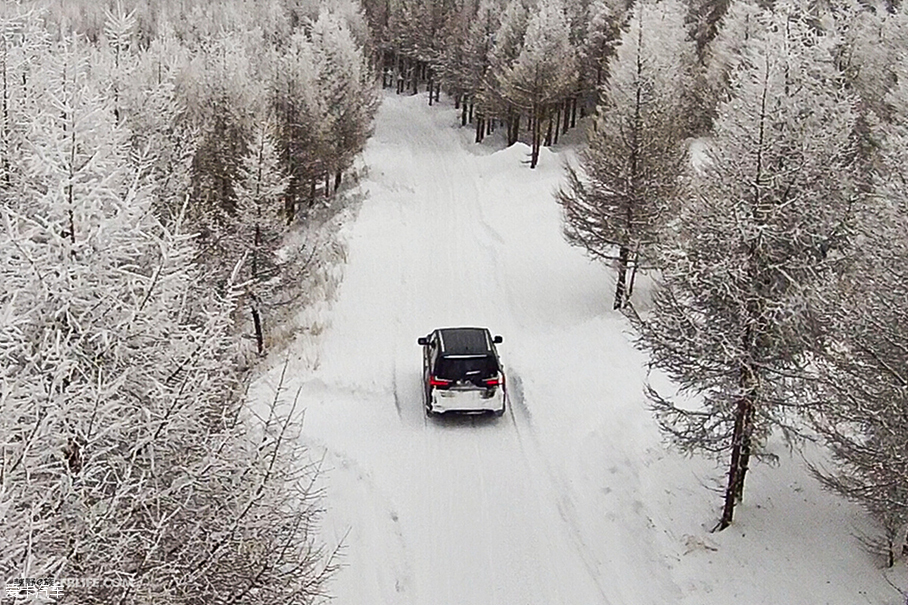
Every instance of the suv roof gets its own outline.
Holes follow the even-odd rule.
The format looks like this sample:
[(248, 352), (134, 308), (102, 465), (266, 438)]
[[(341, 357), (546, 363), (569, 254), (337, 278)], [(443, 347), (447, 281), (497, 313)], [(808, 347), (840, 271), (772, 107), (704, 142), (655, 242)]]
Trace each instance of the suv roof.
[(487, 328), (446, 328), (439, 330), (441, 353), (445, 355), (486, 355), (492, 353), (492, 341)]

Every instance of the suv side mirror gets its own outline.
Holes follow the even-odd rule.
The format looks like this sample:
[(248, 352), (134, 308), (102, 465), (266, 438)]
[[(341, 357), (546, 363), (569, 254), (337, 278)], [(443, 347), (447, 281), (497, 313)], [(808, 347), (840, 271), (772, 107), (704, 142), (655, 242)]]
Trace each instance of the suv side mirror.
[(426, 337), (419, 337), (417, 341), (419, 345), (426, 346), (428, 345), (428, 338)]
[(494, 335), (493, 342), (496, 344), (501, 344), (503, 341), (502, 336), (498, 335), (496, 335), (495, 337)]

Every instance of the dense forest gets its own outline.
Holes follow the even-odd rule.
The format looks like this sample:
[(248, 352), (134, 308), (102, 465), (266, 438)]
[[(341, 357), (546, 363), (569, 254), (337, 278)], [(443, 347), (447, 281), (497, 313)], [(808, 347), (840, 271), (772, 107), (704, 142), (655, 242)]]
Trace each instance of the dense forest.
[(344, 202), (343, 182), (368, 137), (378, 99), (364, 20), (355, 4), (181, 1), (167, 2), (5, 2), (0, 9), (0, 302), (4, 312), (0, 330), (0, 573), (5, 577), (83, 579), (73, 585), (63, 581), (63, 601), (85, 603), (309, 603), (321, 597), (336, 560), (316, 538), (319, 509), (317, 470), (300, 445), (290, 397), (280, 393), (267, 411), (246, 408), (245, 389), (259, 359), (282, 341), (280, 325), (305, 303), (333, 243), (318, 237), (319, 228)]

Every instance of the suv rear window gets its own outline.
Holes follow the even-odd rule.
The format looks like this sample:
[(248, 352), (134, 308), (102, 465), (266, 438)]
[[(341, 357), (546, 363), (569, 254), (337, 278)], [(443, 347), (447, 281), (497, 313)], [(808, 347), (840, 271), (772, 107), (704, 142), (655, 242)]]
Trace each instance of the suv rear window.
[(454, 381), (468, 379), (485, 379), (495, 377), (499, 371), (496, 358), (492, 355), (482, 356), (458, 357), (457, 356), (439, 357), (436, 364), (435, 374), (438, 378)]

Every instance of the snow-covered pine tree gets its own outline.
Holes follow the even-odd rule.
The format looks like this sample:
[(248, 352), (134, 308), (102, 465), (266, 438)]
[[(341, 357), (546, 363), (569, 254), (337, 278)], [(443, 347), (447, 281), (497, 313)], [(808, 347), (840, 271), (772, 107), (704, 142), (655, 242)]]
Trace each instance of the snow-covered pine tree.
[(528, 21), (525, 40), (518, 56), (498, 74), (498, 90), (503, 98), (529, 115), (532, 123), (532, 139), (530, 167), (536, 168), (542, 143), (544, 125), (551, 129), (554, 108), (574, 92), (577, 82), (577, 60), (576, 53), (570, 41), (570, 31), (561, 0), (546, 0), (539, 3)]
[(840, 39), (837, 48), (837, 61), (848, 81), (861, 100), (862, 110), (870, 110), (880, 119), (889, 119), (889, 107), (886, 99), (890, 89), (896, 81), (896, 73), (902, 61), (904, 50), (908, 44), (908, 7), (903, 3), (893, 12), (882, 10), (871, 10), (864, 4), (854, 0), (842, 4), (838, 11), (832, 13), (835, 29)]
[[(436, 92), (439, 86), (443, 86), (450, 95), (456, 99), (458, 107), (466, 88), (465, 84), (467, 68), (465, 50), (465, 44), (473, 13), (472, 3), (462, 2), (446, 17), (443, 29), (440, 35), (441, 41), (436, 66)], [(433, 103), (433, 95), (429, 94), (429, 104)]]
[(48, 35), (39, 22), (39, 15), (35, 9), (28, 10), (18, 3), (5, 3), (0, 8), (0, 190), (11, 190), (16, 176), (16, 166), (21, 164), (22, 146), (26, 143), (22, 124), (31, 112), (37, 95), (29, 94), (31, 75), (30, 71), (36, 54), (43, 52), (48, 42)]
[(692, 30), (691, 34), (696, 44), (696, 49), (701, 60), (704, 58), (707, 48), (715, 38), (720, 28), (720, 24), (734, 0), (691, 0), (689, 7), (689, 20)]
[(674, 197), (685, 156), (683, 145), (683, 89), (689, 80), (685, 77), (692, 54), (692, 46), (686, 39), (683, 8), (677, 0), (663, 0), (657, 3), (643, 2), (636, 6), (620, 45), (608, 68), (610, 76), (601, 93), (602, 100), (588, 137), (589, 146), (580, 153), (580, 169), (568, 166), (568, 186), (559, 192), (558, 198), (565, 214), (565, 235), (570, 242), (586, 249), (593, 258), (619, 261), (614, 309), (624, 307), (629, 295), (627, 276), (629, 265), (638, 263), (640, 256), (652, 256), (659, 232), (672, 213), (669, 206)]
[[(327, 10), (322, 10), (310, 33), (318, 74), (319, 89), (327, 112), (325, 125), (329, 138), (331, 153), (326, 159), (328, 175), (334, 177), (334, 190), (340, 185), (343, 172), (349, 168), (355, 156), (361, 152), (372, 131), (372, 123), (379, 99), (375, 81), (364, 50), (354, 40), (344, 20)], [(331, 184), (326, 181), (326, 194)]]
[(287, 50), (275, 59), (277, 66), (269, 89), (276, 127), (276, 139), (284, 172), (290, 176), (286, 199), (286, 221), (291, 222), (297, 217), (297, 209), (303, 200), (308, 199), (308, 205), (314, 204), (317, 180), (330, 170), (326, 160), (331, 155), (332, 143), (327, 122), (328, 112), (318, 79), (315, 51), (311, 42), (303, 32), (297, 32), (291, 38)]
[(701, 403), (692, 408), (648, 388), (653, 408), (662, 429), (685, 452), (705, 451), (729, 459), (723, 511), (716, 529), (723, 529), (732, 523), (735, 504), (741, 499), (751, 457), (761, 455), (761, 445), (774, 426), (785, 426), (786, 413), (796, 408), (790, 383), (823, 339), (823, 323), (817, 320), (816, 292), (829, 278), (847, 229), (854, 198), (854, 98), (847, 93), (829, 52), (833, 41), (816, 31), (797, 7), (784, 4), (775, 12), (761, 16), (762, 27), (745, 48), (732, 82), (732, 98), (720, 106), (710, 146), (710, 162), (701, 173), (692, 174), (681, 212), (670, 228), (674, 242), (666, 242), (661, 260), (661, 277), (651, 311), (639, 321), (639, 345), (650, 353), (652, 366), (668, 373), (682, 392), (696, 397)]
[(422, 0), (419, 18), (419, 41), (413, 57), (426, 66), (426, 76), (429, 84), (434, 85), (434, 79), (441, 65), (441, 58), (446, 40), (444, 36), (446, 22), (449, 16), (456, 14), (457, 4), (456, 0)]
[[(481, 96), (486, 84), (487, 73), (490, 66), (492, 43), (499, 26), (500, 8), (498, 0), (481, 0), (464, 33), (464, 37), (461, 42), (462, 46), (463, 65), (459, 74), (462, 84), (465, 105), (468, 100), (475, 102)], [(464, 106), (462, 125), (466, 125), (467, 112)]]
[(706, 67), (705, 75), (710, 94), (712, 107), (708, 108), (711, 114), (715, 111), (714, 107), (729, 100), (731, 93), (731, 80), (737, 72), (744, 57), (744, 48), (754, 34), (762, 29), (763, 25), (760, 19), (761, 9), (749, 0), (737, 0), (729, 6), (722, 20), (718, 31), (714, 38), (704, 50)]
[(182, 213), (187, 196), (191, 190), (191, 166), (200, 139), (196, 125), (191, 124), (186, 107), (185, 84), (182, 95), (178, 86), (179, 78), (185, 73), (189, 73), (190, 54), (168, 27), (162, 27), (161, 33), (137, 59), (136, 66), (123, 91), (123, 99), (134, 157), (141, 158), (146, 165), (154, 191), (155, 214), (166, 225), (170, 225)]
[(621, 28), (626, 18), (625, 3), (618, 0), (592, 0), (588, 8), (588, 16), (587, 29), (580, 52), (582, 76), (589, 91), (596, 91), (597, 95), (608, 74), (608, 61), (613, 54), (620, 38)]
[(826, 486), (863, 506), (879, 523), (884, 532), (879, 551), (887, 556), (889, 566), (908, 549), (908, 454), (905, 443), (908, 432), (908, 315), (908, 155), (908, 70), (901, 68), (897, 84), (887, 97), (892, 119), (878, 135), (883, 141), (883, 172), (877, 180), (877, 192), (858, 211), (859, 236), (849, 253), (850, 265), (828, 297), (827, 322), (835, 327), (835, 335), (820, 361), (819, 400), (825, 403), (815, 417), (816, 425), (831, 451), (836, 470), (815, 469)]
[(388, 3), (388, 20), (387, 29), (388, 41), (393, 48), (403, 54), (415, 58), (421, 45), (422, 36), (421, 31), (423, 8), (424, 3), (420, 0), (393, 0)]
[(221, 262), (232, 254), (224, 248), (230, 230), (231, 218), (236, 213), (236, 185), (243, 159), (248, 151), (249, 124), (250, 110), (257, 92), (252, 85), (251, 58), (256, 50), (248, 44), (249, 36), (228, 30), (208, 41), (209, 46), (195, 57), (188, 75), (192, 79), (195, 90), (184, 88), (187, 92), (186, 107), (189, 117), (199, 136), (191, 166), (191, 194), (187, 217), (192, 229), (198, 230), (201, 260), (217, 270), (216, 281), (223, 282), (231, 270)]
[(693, 81), (686, 91), (689, 99), (690, 110), (687, 119), (692, 136), (704, 136), (708, 134), (720, 103), (727, 101), (731, 93), (730, 86), (730, 79), (737, 69), (737, 63), (741, 61), (741, 48), (747, 45), (752, 34), (751, 30), (761, 27), (758, 19), (761, 9), (753, 0), (733, 0), (724, 10), (724, 15), (718, 25), (718, 32), (711, 34), (707, 45), (698, 49), (700, 59), (693, 71)]
[[(529, 11), (526, 0), (509, 0), (499, 16), (494, 2), (480, 6), (479, 18), (486, 17), (483, 23), (471, 30), (471, 39), (475, 41), (475, 50), (487, 52), (484, 62), (474, 62), (478, 68), (473, 72), (477, 77), (477, 86), (474, 96), (474, 102), (479, 106), (474, 108), (479, 115), (477, 121), (476, 142), (482, 142), (485, 115), (493, 113), (497, 110), (506, 117), (509, 126), (508, 144), (514, 144), (519, 137), (519, 125), (522, 110), (504, 96), (505, 89), (500, 78), (514, 63), (519, 56), (524, 46), (529, 18)], [(484, 46), (483, 36), (487, 36), (493, 21), (498, 23), (497, 28), (487, 40), (491, 47)], [(476, 57), (480, 57), (482, 52), (477, 52)], [(482, 9), (489, 11), (483, 15)]]
[[(507, 70), (519, 56), (524, 46), (530, 13), (526, 0), (509, 0), (501, 14), (498, 26), (493, 36), (493, 44), (490, 54), (492, 68), (497, 72)], [(486, 5), (489, 11), (494, 11), (496, 7), (494, 1)]]
[(126, 604), (227, 602), (310, 604), (320, 595), (330, 564), (321, 556), (313, 531), (312, 469), (300, 460), (293, 426), (270, 409), (253, 427), (241, 415), (245, 375), (238, 362), (230, 318), (236, 304), (236, 290), (228, 286), (220, 296), (203, 287), (190, 238), (180, 234), (180, 222), (165, 230), (152, 213), (152, 186), (133, 161), (128, 131), (114, 119), (107, 83), (93, 80), (87, 59), (91, 52), (77, 41), (64, 38), (37, 59), (29, 74), (40, 94), (22, 127), (29, 133), (14, 194), (0, 201), (0, 381), (2, 385), (0, 503), (0, 573), (5, 577), (91, 577), (102, 581), (96, 588), (66, 587), (66, 599), (88, 604)]
[[(109, 78), (113, 96), (113, 111), (117, 120), (124, 119), (121, 96), (124, 83), (131, 71), (135, 67), (134, 38), (137, 26), (135, 12), (126, 12), (118, 5), (116, 11), (106, 10), (105, 15), (104, 36), (106, 44), (104, 46), (105, 58), (109, 59), (109, 64), (105, 66), (109, 71)], [(108, 62), (95, 61), (101, 64)]]
[(903, 61), (904, 50), (908, 45), (908, 8), (903, 4), (891, 11), (878, 6), (876, 11), (856, 0), (847, 0), (833, 10), (826, 20), (839, 38), (836, 50), (837, 63), (851, 88), (859, 98), (857, 132), (859, 139), (858, 154), (862, 164), (863, 186), (866, 191), (872, 191), (875, 187), (873, 175), (886, 170), (880, 163), (880, 142), (878, 122), (889, 122), (893, 117), (887, 95), (898, 80), (897, 74)]
[(280, 262), (276, 253), (282, 241), (286, 223), (283, 212), (283, 203), (289, 179), (283, 171), (272, 131), (272, 123), (264, 115), (260, 115), (254, 130), (249, 151), (244, 159), (236, 188), (237, 196), (237, 208), (231, 238), (246, 267), (244, 269), (246, 294), (255, 332), (258, 354), (263, 354), (265, 343), (263, 305), (267, 304), (270, 290), (281, 285)]

